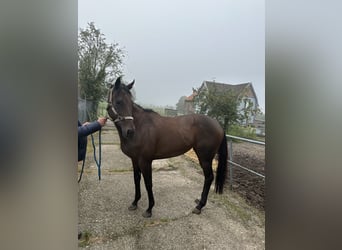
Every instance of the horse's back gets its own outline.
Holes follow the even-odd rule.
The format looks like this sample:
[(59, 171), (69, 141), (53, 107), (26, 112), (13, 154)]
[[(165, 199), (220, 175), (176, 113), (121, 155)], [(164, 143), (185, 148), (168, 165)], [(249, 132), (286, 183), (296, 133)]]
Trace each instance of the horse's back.
[(200, 114), (189, 114), (191, 115), (186, 115), (170, 118), (170, 119), (175, 121), (173, 126), (183, 138), (187, 138), (189, 145), (191, 142), (191, 147), (214, 147), (220, 144), (224, 134), (224, 132), (220, 124), (214, 119), (208, 116)]

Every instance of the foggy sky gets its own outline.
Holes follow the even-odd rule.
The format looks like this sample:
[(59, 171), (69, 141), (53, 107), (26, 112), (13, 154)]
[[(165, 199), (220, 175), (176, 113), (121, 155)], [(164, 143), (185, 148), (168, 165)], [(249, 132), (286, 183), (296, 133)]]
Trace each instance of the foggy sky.
[(265, 31), (265, 9), (263, 0), (162, 0), (149, 0), (145, 1), (121, 0), (117, 1), (109, 0), (79, 0), (78, 5), (79, 28), (85, 28), (88, 22), (95, 22), (96, 27), (105, 35), (107, 43), (118, 43), (126, 52), (123, 71), (125, 81), (135, 80), (136, 101), (142, 104), (165, 105), (175, 106), (181, 96), (191, 95), (193, 87), (199, 87), (204, 80), (214, 80), (218, 82), (233, 84), (252, 82), (257, 95), (260, 108), (265, 112), (265, 79), (264, 75)]

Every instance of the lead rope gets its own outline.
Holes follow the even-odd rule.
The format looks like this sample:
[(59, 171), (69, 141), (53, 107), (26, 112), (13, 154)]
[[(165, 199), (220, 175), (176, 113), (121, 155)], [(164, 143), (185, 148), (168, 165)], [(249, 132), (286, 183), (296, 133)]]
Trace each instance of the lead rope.
[(84, 168), (85, 159), (84, 157), (82, 164), (81, 172), (78, 180), (78, 184), (80, 182), (82, 177)]
[[(96, 153), (96, 149), (93, 134), (91, 134), (91, 136), (93, 149), (93, 153), (95, 162), (98, 168), (98, 176), (100, 181), (101, 179), (101, 146), (101, 130), (103, 129), (100, 129), (99, 132), (99, 161), (97, 161)], [(83, 159), (81, 171), (78, 181), (78, 184), (81, 181), (84, 170), (85, 159)]]
[(101, 179), (101, 130), (103, 129), (100, 129), (99, 132), (99, 161), (97, 161), (96, 154), (96, 149), (94, 141), (94, 138), (92, 134), (91, 134), (93, 150), (94, 152), (94, 159), (96, 164), (98, 168), (98, 172), (99, 182)]

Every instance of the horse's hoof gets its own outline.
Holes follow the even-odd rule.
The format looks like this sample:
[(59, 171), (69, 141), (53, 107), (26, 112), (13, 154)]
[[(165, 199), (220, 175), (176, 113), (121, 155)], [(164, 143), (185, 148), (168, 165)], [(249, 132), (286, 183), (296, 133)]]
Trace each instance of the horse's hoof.
[(127, 208), (131, 211), (136, 210), (137, 209), (137, 205), (132, 204)]
[(192, 213), (196, 214), (200, 214), (201, 212), (201, 210), (196, 207), (192, 210)]
[(195, 199), (195, 203), (198, 205), (200, 202), (200, 200), (199, 199)]
[(141, 215), (146, 218), (150, 218), (152, 216), (152, 212), (146, 211)]

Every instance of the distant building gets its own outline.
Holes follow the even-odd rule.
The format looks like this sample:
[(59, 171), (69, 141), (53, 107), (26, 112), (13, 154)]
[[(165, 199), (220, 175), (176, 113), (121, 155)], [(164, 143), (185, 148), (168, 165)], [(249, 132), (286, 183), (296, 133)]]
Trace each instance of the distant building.
[(263, 115), (256, 115), (254, 121), (253, 126), (256, 130), (256, 134), (260, 136), (265, 136), (265, 116)]
[(195, 89), (193, 89), (193, 93), (189, 96), (185, 98), (184, 103), (184, 113), (187, 114), (191, 114), (195, 113), (194, 100), (194, 98), (197, 94)]
[[(257, 97), (251, 82), (239, 84), (234, 85), (232, 84), (221, 83), (213, 81), (204, 81), (198, 91), (204, 91), (208, 89), (214, 89), (219, 92), (226, 92), (230, 91), (240, 102), (237, 108), (238, 112), (242, 114), (245, 107), (246, 103), (251, 103), (253, 109), (258, 108), (258, 102)], [(185, 107), (185, 114), (190, 114), (195, 113), (194, 98), (198, 93), (193, 88), (193, 93), (185, 99), (184, 103)], [(255, 115), (251, 115), (248, 121), (248, 124), (254, 124)], [(241, 122), (246, 124), (246, 121)]]
[(164, 109), (165, 115), (165, 116), (169, 116), (173, 117), (178, 115), (177, 110), (176, 109), (166, 108)]

